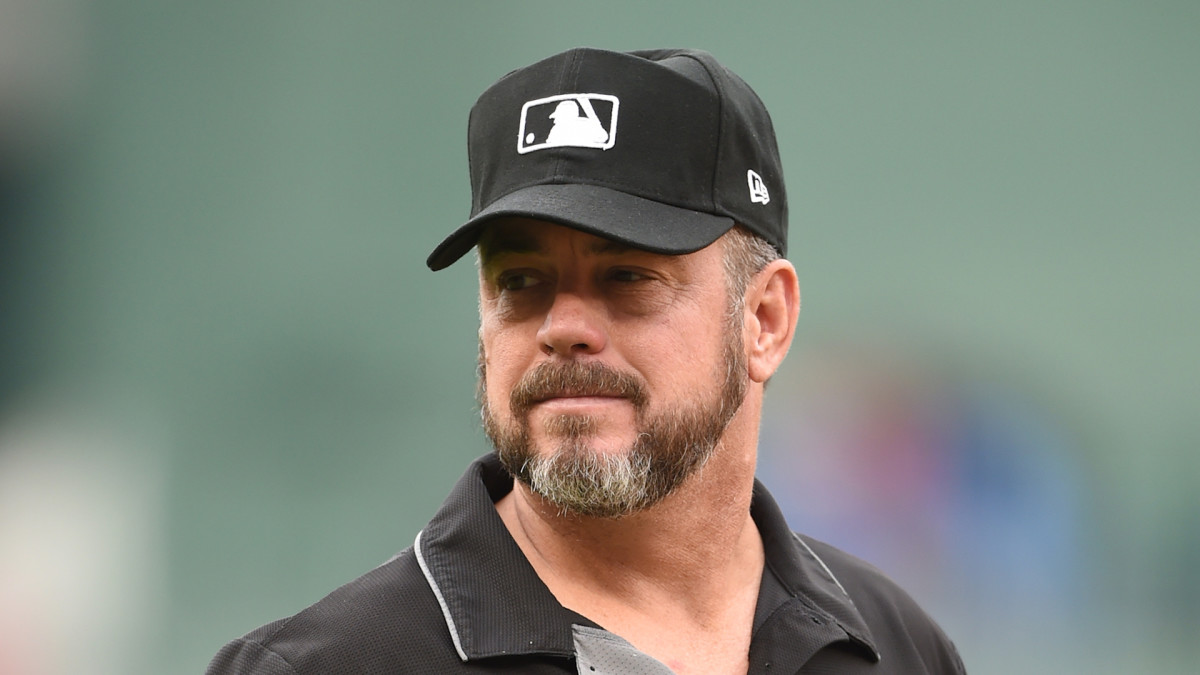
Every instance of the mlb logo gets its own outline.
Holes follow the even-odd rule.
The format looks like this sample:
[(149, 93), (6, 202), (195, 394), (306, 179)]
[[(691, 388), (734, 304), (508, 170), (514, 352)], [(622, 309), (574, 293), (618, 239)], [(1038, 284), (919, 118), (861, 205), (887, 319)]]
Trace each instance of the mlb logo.
[(589, 93), (558, 95), (526, 102), (522, 108), (517, 151), (521, 154), (552, 147), (571, 147), (592, 148), (605, 150), (614, 146), (619, 104), (617, 96)]

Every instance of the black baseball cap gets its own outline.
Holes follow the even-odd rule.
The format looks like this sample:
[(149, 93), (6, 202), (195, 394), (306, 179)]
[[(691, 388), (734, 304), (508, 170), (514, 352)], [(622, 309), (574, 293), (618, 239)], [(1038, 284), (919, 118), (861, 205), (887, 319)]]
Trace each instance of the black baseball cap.
[(672, 49), (619, 52), (578, 47), (505, 75), (481, 95), (469, 115), (468, 144), (472, 202), (470, 219), (440, 243), (426, 260), (432, 271), (445, 268), (470, 251), (487, 222), (500, 217), (526, 217), (550, 221), (656, 253), (683, 254), (705, 248), (738, 223), (763, 238), (785, 256), (787, 236), (787, 200), (775, 134), (765, 106), (748, 85), (704, 50)]

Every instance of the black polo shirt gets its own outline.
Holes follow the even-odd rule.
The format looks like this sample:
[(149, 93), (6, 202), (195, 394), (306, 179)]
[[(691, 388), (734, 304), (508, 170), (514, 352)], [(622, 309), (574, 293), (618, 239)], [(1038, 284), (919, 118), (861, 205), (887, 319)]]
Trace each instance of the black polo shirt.
[[(264, 626), (222, 647), (207, 671), (209, 675), (252, 673), (270, 675), (381, 673), (669, 673), (665, 666), (581, 615), (561, 606), (536, 574), (494, 510), (494, 502), (512, 490), (512, 480), (491, 454), (473, 463), (411, 548), (295, 615)], [(952, 642), (906, 593), (872, 567), (836, 549), (790, 531), (773, 499), (762, 485), (756, 483), (751, 511), (762, 537), (766, 559), (749, 654), (749, 673), (964, 673), (964, 669)]]

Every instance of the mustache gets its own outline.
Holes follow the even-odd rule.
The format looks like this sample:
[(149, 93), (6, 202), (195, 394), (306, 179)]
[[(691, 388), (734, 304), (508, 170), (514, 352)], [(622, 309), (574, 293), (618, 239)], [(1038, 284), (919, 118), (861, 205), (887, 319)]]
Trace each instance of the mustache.
[(637, 410), (643, 409), (647, 401), (646, 387), (639, 378), (601, 363), (593, 362), (584, 363), (578, 362), (557, 363), (543, 362), (521, 378), (510, 393), (510, 409), (518, 415), (527, 412), (537, 403), (554, 397), (569, 396), (605, 396), (629, 399)]

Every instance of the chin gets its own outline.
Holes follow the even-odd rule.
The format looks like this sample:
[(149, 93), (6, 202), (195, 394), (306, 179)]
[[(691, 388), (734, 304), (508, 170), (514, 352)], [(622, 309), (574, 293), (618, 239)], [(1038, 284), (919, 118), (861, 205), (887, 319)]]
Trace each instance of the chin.
[(563, 452), (572, 453), (587, 454), (599, 457), (610, 456), (623, 456), (629, 454), (634, 443), (632, 438), (626, 439), (619, 439), (599, 437), (580, 437), (555, 436), (551, 437), (534, 438), (533, 445), (537, 455), (544, 458)]

